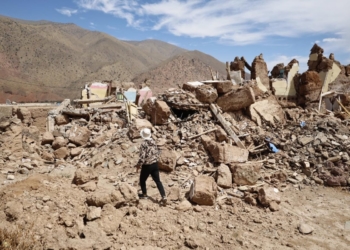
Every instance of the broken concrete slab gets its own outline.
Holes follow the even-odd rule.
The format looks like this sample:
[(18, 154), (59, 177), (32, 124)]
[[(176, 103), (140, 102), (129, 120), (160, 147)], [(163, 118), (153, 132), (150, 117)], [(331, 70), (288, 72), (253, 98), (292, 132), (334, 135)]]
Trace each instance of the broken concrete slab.
[(276, 126), (276, 123), (280, 124), (284, 124), (285, 122), (284, 113), (282, 108), (274, 96), (271, 96), (261, 101), (255, 103), (251, 105), (249, 109), (252, 120), (256, 122), (259, 126), (262, 126), (263, 121), (270, 125), (274, 127)]

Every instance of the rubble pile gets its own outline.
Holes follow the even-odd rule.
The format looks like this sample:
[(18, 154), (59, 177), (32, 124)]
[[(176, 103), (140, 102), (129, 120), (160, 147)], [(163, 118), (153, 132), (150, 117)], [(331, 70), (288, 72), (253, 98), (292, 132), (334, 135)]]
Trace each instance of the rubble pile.
[[(238, 84), (225, 80), (216, 80), (185, 83), (181, 89), (170, 89), (157, 97), (148, 98), (141, 107), (136, 108), (128, 102), (119, 102), (111, 98), (105, 98), (108, 103), (93, 107), (81, 107), (92, 100), (76, 103), (65, 100), (58, 108), (49, 112), (47, 130), (42, 134), (31, 122), (31, 112), (23, 108), (14, 109), (12, 118), (0, 120), (0, 154), (1, 182), (6, 188), (1, 191), (0, 219), (9, 227), (17, 223), (31, 224), (35, 222), (34, 229), (37, 239), (45, 243), (46, 249), (115, 249), (111, 246), (142, 246), (142, 238), (151, 237), (162, 248), (166, 246), (156, 232), (150, 236), (138, 231), (139, 243), (130, 243), (132, 227), (137, 227), (149, 230), (138, 218), (148, 219), (147, 213), (161, 213), (158, 205), (141, 202), (137, 195), (138, 177), (133, 166), (137, 163), (139, 146), (142, 141), (140, 131), (144, 128), (150, 128), (154, 139), (161, 150), (159, 165), (168, 196), (169, 205), (176, 213), (194, 211), (199, 213), (203, 211), (202, 206), (213, 206), (217, 209), (235, 211), (239, 202), (268, 209), (272, 212), (279, 211), (284, 190), (291, 186), (299, 190), (306, 186), (349, 186), (350, 144), (347, 114), (342, 112), (330, 112), (322, 113), (315, 109), (285, 108), (271, 90), (267, 92), (268, 82), (266, 65), (261, 55), (252, 62), (253, 74), (260, 79)], [(305, 102), (317, 101), (322, 87), (319, 73), (311, 70), (302, 74), (298, 92)], [(170, 223), (165, 226), (159, 221), (153, 221), (162, 231), (166, 231), (170, 238), (167, 247), (179, 248), (183, 244), (191, 248), (198, 248), (198, 242), (192, 238), (175, 238), (174, 234), (180, 230)], [(323, 51), (315, 47), (311, 52), (318, 55), (308, 65), (313, 69), (320, 69), (321, 65), (328, 65), (321, 55)], [(293, 61), (285, 67), (281, 64), (274, 68), (272, 76), (280, 76), (281, 70), (291, 71), (297, 61)], [(246, 60), (236, 58), (231, 68), (241, 70)], [(177, 223), (183, 226), (182, 231), (187, 232), (189, 227), (178, 214)], [(159, 196), (153, 185), (149, 194), (158, 200)], [(220, 236), (223, 242), (230, 242), (224, 234)], [(241, 238), (237, 237), (237, 246), (243, 245)], [(206, 231), (198, 224), (199, 232)]]

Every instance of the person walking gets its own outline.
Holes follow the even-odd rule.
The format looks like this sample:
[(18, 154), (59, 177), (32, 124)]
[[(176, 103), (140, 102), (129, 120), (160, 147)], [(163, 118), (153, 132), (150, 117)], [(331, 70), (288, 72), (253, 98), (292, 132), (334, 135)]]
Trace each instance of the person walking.
[(164, 188), (160, 180), (158, 164), (158, 160), (160, 152), (155, 142), (151, 137), (151, 130), (147, 128), (143, 128), (140, 133), (141, 136), (144, 140), (140, 146), (139, 155), (139, 160), (136, 166), (136, 173), (141, 167), (140, 178), (140, 183), (142, 194), (138, 194), (141, 199), (148, 198), (147, 193), (146, 182), (150, 174), (153, 180), (156, 184), (158, 189), (161, 196), (161, 201), (159, 202), (166, 205), (167, 199)]

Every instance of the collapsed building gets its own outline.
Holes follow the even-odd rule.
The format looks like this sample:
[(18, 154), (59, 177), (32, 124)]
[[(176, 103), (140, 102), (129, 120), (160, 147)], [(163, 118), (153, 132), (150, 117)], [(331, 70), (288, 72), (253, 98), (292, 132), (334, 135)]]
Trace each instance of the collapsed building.
[[(83, 90), (81, 100), (65, 100), (56, 108), (49, 111), (45, 131), (33, 125), (33, 114), (25, 107), (14, 107), (11, 116), (0, 120), (1, 167), (7, 185), (23, 179), (30, 173), (38, 173), (56, 176), (68, 175), (77, 193), (67, 206), (59, 202), (60, 193), (54, 195), (55, 185), (49, 184), (54, 180), (47, 179), (45, 184), (52, 192), (50, 197), (41, 198), (40, 205), (30, 206), (33, 195), (21, 196), (25, 200), (21, 203), (10, 195), (2, 194), (4, 201), (0, 208), (4, 211), (3, 219), (9, 223), (17, 223), (27, 212), (50, 211), (55, 215), (48, 219), (55, 233), (39, 227), (37, 236), (51, 246), (71, 247), (75, 244), (101, 244), (105, 247), (95, 249), (108, 249), (112, 244), (112, 239), (123, 226), (115, 217), (121, 218), (120, 212), (127, 207), (137, 206), (139, 202), (137, 194), (137, 179), (131, 167), (136, 163), (141, 129), (150, 128), (160, 150), (159, 168), (167, 174), (164, 180), (171, 205), (178, 211), (191, 211), (194, 205), (218, 206), (231, 205), (238, 199), (254, 206), (258, 205), (278, 212), (281, 199), (281, 191), (288, 185), (320, 185), (345, 187), (349, 185), (350, 147), (348, 119), (350, 115), (346, 108), (346, 93), (339, 99), (336, 92), (329, 93), (328, 87), (340, 73), (340, 66), (333, 58), (327, 59), (322, 56), (323, 50), (315, 45), (311, 51), (308, 71), (300, 75), (298, 61), (293, 60), (286, 66), (279, 64), (274, 67), (270, 78), (262, 55), (255, 58), (251, 66), (242, 58), (227, 64), (228, 80), (220, 80), (215, 77), (210, 80), (184, 83), (182, 87), (169, 89), (157, 97), (153, 97), (150, 89), (145, 85), (138, 93), (132, 84), (126, 84), (124, 90), (111, 83), (92, 83)], [(335, 94), (339, 108), (323, 112), (306, 105), (314, 102), (318, 105), (322, 98), (333, 98)], [(244, 67), (250, 68), (252, 80), (245, 80)], [(302, 109), (296, 105), (305, 105), (310, 108)], [(95, 243), (90, 243), (84, 239), (93, 239)], [(133, 210), (127, 210), (127, 214), (133, 214)], [(57, 233), (61, 238), (51, 237)]]

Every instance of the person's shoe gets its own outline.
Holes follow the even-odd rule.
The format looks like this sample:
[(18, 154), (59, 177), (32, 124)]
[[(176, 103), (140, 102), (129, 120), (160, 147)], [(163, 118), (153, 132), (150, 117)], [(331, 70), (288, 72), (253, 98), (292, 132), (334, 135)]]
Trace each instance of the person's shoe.
[(145, 194), (138, 194), (140, 200), (141, 199), (148, 199), (148, 196)]
[(167, 197), (162, 197), (161, 201), (160, 199), (160, 204), (165, 205), (167, 204)]

